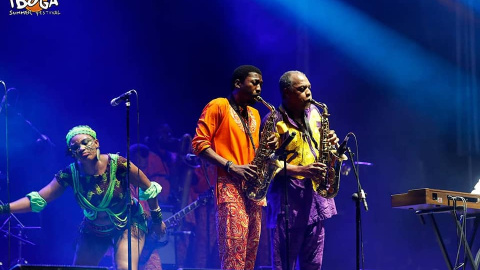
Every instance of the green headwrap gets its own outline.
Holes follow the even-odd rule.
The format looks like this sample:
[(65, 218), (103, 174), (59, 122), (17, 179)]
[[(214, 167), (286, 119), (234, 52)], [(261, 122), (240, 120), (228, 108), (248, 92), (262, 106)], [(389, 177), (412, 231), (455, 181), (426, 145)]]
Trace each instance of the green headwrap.
[(93, 129), (86, 125), (81, 125), (73, 127), (68, 133), (67, 132), (66, 139), (67, 147), (69, 147), (70, 140), (75, 136), (79, 134), (84, 134), (89, 135), (95, 139), (97, 139), (96, 137), (96, 133)]

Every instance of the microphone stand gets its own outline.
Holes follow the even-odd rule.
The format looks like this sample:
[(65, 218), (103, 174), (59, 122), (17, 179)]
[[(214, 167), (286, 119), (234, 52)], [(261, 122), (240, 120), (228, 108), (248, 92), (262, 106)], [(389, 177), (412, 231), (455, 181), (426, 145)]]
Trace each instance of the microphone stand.
[[(23, 231), (26, 229), (41, 229), (41, 227), (27, 227), (12, 213), (10, 213), (9, 216), (0, 227), (0, 232), (2, 232), (5, 236), (6, 237), (12, 237), (18, 240), (18, 258), (13, 264), (9, 258), (9, 262), (10, 266), (12, 266), (16, 264), (28, 264), (27, 260), (22, 256), (22, 249), (23, 245), (27, 244), (34, 245), (35, 247), (36, 244), (32, 242), (27, 240), (27, 238), (24, 234)], [(16, 235), (11, 233), (10, 223), (12, 218), (16, 220), (17, 224), (16, 228), (18, 229), (18, 234)], [(7, 225), (9, 226), (8, 231), (3, 229)], [(0, 200), (0, 204), (4, 204), (4, 202)]]
[(21, 113), (17, 112), (17, 116), (18, 116), (34, 131), (39, 135), (39, 139), (37, 140), (46, 141), (50, 146), (54, 147), (56, 146), (50, 139), (49, 137), (41, 133), (29, 120), (24, 117)]
[[(207, 258), (211, 257), (211, 241), (210, 236), (211, 232), (210, 227), (210, 213), (212, 209), (213, 204), (211, 202), (214, 200), (210, 200), (205, 204), (206, 214), (206, 220), (207, 228), (206, 226), (207, 233), (206, 231), (207, 237), (207, 253), (206, 251)], [(206, 181), (212, 194), (212, 198), (215, 198), (215, 190), (211, 183), (208, 173), (208, 170), (206, 166), (206, 162), (204, 162), (200, 161), (201, 165), (200, 165), (204, 174), (205, 178)]]
[[(5, 149), (6, 159), (6, 175), (7, 195), (7, 203), (11, 203), (10, 192), (10, 172), (9, 143), (8, 112), (8, 106), (5, 104), (8, 104), (8, 91), (6, 85), (4, 81), (0, 80), (0, 83), (4, 85), (5, 91), (4, 97), (2, 99), (5, 105), (5, 145), (6, 151)], [(11, 260), (11, 226), (10, 217), (7, 220), (7, 230), (8, 234), (7, 241), (7, 259), (10, 264)], [(2, 109), (2, 104), (0, 102), (0, 113)], [(3, 224), (2, 226), (2, 227), (6, 224)]]
[(128, 209), (127, 217), (128, 245), (127, 243), (128, 263), (128, 270), (132, 270), (132, 256), (131, 252), (132, 245), (131, 240), (131, 203), (130, 180), (130, 124), (130, 95), (125, 96), (126, 114), (126, 126), (127, 148), (127, 162), (126, 185), (126, 189), (127, 211)]
[(284, 210), (285, 242), (286, 264), (287, 268), (285, 269), (290, 269), (289, 247), (290, 243), (289, 228), (289, 208), (288, 193), (289, 179), (287, 173), (287, 153), (288, 152), (284, 151), (279, 155), (279, 159), (283, 161), (284, 167), (284, 175), (283, 173), (284, 181)]
[(360, 270), (360, 264), (364, 265), (363, 241), (362, 229), (361, 220), (361, 213), (360, 202), (363, 202), (363, 204), (365, 211), (368, 211), (368, 205), (366, 199), (366, 194), (362, 188), (359, 177), (357, 169), (354, 162), (353, 155), (349, 147), (347, 147), (347, 152), (352, 165), (353, 170), (357, 181), (357, 192), (352, 194), (352, 198), (355, 202), (356, 210), (356, 270)]

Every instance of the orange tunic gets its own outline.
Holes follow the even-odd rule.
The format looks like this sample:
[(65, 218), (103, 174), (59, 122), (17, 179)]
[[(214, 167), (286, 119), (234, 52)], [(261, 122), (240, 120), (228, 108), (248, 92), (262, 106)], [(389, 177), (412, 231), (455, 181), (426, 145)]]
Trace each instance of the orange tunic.
[[(218, 154), (226, 159), (231, 161), (235, 164), (240, 165), (248, 164), (254, 159), (255, 153), (250, 141), (249, 137), (245, 131), (239, 116), (231, 106), (226, 98), (217, 98), (208, 103), (204, 109), (197, 124), (196, 133), (192, 141), (193, 152), (197, 155), (204, 150), (210, 147)], [(258, 111), (251, 107), (247, 107), (248, 113), (248, 125), (256, 148), (259, 143), (259, 131), (261, 120)], [(230, 178), (226, 171), (222, 168), (217, 168), (217, 173), (218, 181), (225, 183), (229, 188), (231, 185), (242, 186), (239, 182)], [(227, 196), (218, 192), (219, 183), (217, 181), (217, 203), (229, 202), (233, 202), (237, 201), (235, 197)]]
[[(219, 248), (219, 253), (222, 269), (232, 269), (253, 270), (260, 238), (262, 205), (265, 205), (265, 201), (255, 202), (247, 198), (242, 190), (242, 183), (238, 180), (233, 179), (221, 166), (217, 171), (216, 193), (217, 201), (217, 233)], [(198, 123), (195, 136), (192, 141), (193, 152), (197, 155), (208, 148), (212, 148), (216, 153), (238, 165), (248, 164), (254, 159), (255, 151), (239, 116), (231, 106), (226, 98), (217, 98), (208, 103), (204, 109)], [(248, 117), (248, 124), (255, 146), (258, 146), (260, 133), (259, 129), (261, 121), (258, 111), (251, 107), (247, 107)]]

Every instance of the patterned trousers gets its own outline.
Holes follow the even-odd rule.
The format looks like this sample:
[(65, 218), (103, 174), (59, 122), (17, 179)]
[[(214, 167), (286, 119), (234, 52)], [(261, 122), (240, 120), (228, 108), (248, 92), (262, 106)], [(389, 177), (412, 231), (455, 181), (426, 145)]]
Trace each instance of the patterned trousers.
[(248, 199), (243, 202), (227, 202), (218, 204), (217, 208), (217, 231), (218, 235), (219, 251), (222, 269), (237, 270), (253, 270), (254, 268), (260, 236), (261, 226), (262, 206), (258, 205), (254, 202)]

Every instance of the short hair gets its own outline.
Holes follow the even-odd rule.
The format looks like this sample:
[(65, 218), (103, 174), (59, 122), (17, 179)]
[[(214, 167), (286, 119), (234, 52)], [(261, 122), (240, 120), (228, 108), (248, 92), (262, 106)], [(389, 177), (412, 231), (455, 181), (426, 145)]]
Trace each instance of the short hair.
[(286, 89), (290, 89), (292, 85), (291, 76), (292, 74), (297, 73), (301, 74), (305, 76), (306, 76), (304, 73), (297, 70), (286, 71), (280, 78), (279, 83), (279, 89), (281, 94), (283, 94), (285, 88)]
[(143, 158), (147, 158), (149, 155), (149, 150), (148, 146), (147, 146), (143, 144), (134, 144), (130, 146), (130, 152), (137, 154), (137, 153)]
[(246, 79), (250, 72), (254, 72), (260, 74), (258, 75), (262, 75), (260, 69), (252, 65), (244, 65), (237, 67), (234, 71), (232, 75), (231, 86), (232, 91), (235, 87), (235, 81), (238, 79), (242, 82)]

